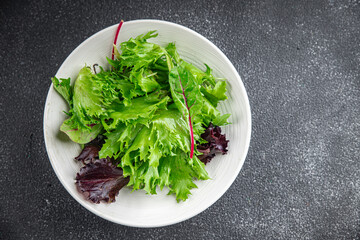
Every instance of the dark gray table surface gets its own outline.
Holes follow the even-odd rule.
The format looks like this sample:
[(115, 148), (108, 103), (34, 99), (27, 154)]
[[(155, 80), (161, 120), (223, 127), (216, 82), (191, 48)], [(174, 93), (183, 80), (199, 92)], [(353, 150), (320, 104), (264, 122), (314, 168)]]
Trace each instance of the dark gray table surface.
[[(360, 5), (359, 1), (268, 1), (116, 1), (4, 1), (0, 3), (1, 34), (0, 97), (0, 124), (1, 128), (0, 155), (0, 239), (360, 239)], [(44, 106), (50, 80), (66, 57), (84, 40), (101, 29), (117, 23), (120, 19), (129, 20), (145, 18), (168, 20), (188, 27), (198, 32), (210, 40), (226, 54), (240, 74), (247, 90), (252, 110), (253, 123), (251, 144), (246, 161), (237, 179), (223, 197), (205, 211), (189, 220), (168, 227), (149, 229), (131, 228), (106, 221), (86, 210), (71, 197), (59, 182), (48, 160), (43, 137), (42, 122)]]

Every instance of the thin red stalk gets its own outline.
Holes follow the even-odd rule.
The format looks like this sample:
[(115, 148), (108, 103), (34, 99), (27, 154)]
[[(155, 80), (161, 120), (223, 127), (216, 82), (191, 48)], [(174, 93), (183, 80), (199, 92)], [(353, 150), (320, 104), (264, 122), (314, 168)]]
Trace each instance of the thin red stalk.
[(191, 118), (190, 113), (189, 114), (189, 124), (190, 128), (191, 142), (191, 146), (190, 159), (194, 158), (193, 157), (194, 149), (194, 139), (193, 130)]
[(124, 21), (122, 20), (121, 20), (117, 28), (116, 34), (114, 40), (112, 51), (112, 60), (114, 60), (114, 46), (116, 46), (118, 35), (120, 31), (122, 25)]
[(193, 157), (194, 151), (194, 139), (192, 123), (191, 118), (190, 112), (190, 108), (189, 108), (185, 94), (185, 93), (181, 80), (180, 76), (179, 74), (179, 78), (181, 89), (182, 89), (182, 93), (187, 110), (188, 108), (189, 116), (189, 124), (191, 140), (191, 146), (190, 159), (194, 158)]

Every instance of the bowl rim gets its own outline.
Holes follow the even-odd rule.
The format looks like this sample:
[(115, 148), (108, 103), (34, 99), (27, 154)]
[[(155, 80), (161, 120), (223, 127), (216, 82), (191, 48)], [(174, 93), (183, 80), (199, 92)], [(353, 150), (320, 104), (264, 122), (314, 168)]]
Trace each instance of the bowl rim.
[[(224, 57), (226, 63), (238, 77), (240, 79), (239, 84), (241, 90), (241, 94), (244, 96), (245, 104), (246, 119), (248, 123), (247, 135), (245, 137), (245, 150), (243, 155), (239, 159), (241, 163), (237, 166), (236, 173), (220, 191), (220, 193), (217, 198), (211, 200), (207, 204), (188, 215), (176, 220), (160, 224), (137, 224), (134, 222), (126, 222), (107, 215), (96, 209), (92, 208), (85, 204), (83, 204), (85, 200), (76, 195), (73, 195), (65, 183), (59, 171), (55, 167), (54, 161), (49, 152), (49, 146), (47, 141), (45, 124), (47, 120), (49, 104), (48, 103), (49, 97), (53, 88), (53, 84), (51, 83), (46, 97), (43, 120), (43, 133), (46, 151), (52, 167), (58, 179), (70, 195), (82, 206), (96, 215), (111, 222), (127, 226), (134, 227), (148, 228), (169, 226), (189, 219), (201, 213), (211, 206), (223, 196), (237, 178), (244, 163), (249, 149), (251, 137), (252, 124), (251, 109), (247, 93), (242, 79), (232, 63), (224, 53), (213, 43), (205, 37), (193, 30), (179, 24), (167, 21), (154, 19), (139, 19), (135, 20), (127, 21), (123, 24), (132, 23), (159, 23), (169, 25), (191, 33), (209, 44), (213, 49), (215, 51)], [(66, 58), (58, 69), (55, 75), (56, 76), (67, 60), (78, 52), (81, 47), (94, 38), (106, 31), (112, 28), (116, 29), (119, 24), (114, 24), (99, 31), (90, 36), (74, 49)]]

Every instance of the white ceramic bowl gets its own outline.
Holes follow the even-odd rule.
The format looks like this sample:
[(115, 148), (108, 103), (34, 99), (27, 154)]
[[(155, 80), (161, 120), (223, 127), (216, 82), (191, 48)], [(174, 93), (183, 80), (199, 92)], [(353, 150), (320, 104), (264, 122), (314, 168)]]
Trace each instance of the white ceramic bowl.
[[(85, 200), (75, 187), (75, 177), (81, 166), (81, 164), (73, 159), (80, 153), (80, 146), (72, 142), (63, 134), (59, 130), (60, 126), (66, 117), (63, 111), (68, 109), (66, 103), (51, 85), (47, 97), (44, 115), (44, 133), (46, 148), (51, 164), (59, 179), (68, 192), (84, 207), (101, 217), (113, 222), (125, 225), (139, 227), (155, 227), (164, 226), (180, 222), (190, 218), (205, 210), (221, 197), (230, 186), (236, 178), (244, 162), (249, 146), (251, 131), (251, 113), (248, 98), (243, 84), (235, 68), (224, 54), (212, 43), (204, 37), (194, 31), (180, 25), (164, 21), (154, 20), (136, 20), (123, 23), (118, 39), (118, 44), (140, 34), (146, 33), (150, 30), (158, 30), (159, 36), (150, 40), (161, 45), (171, 42), (175, 42), (180, 55), (183, 59), (192, 63), (199, 68), (204, 69), (203, 63), (207, 63), (213, 70), (214, 76), (226, 78), (228, 83), (228, 101), (220, 105), (220, 111), (224, 113), (231, 113), (230, 121), (232, 124), (222, 128), (229, 140), (228, 155), (217, 155), (205, 168), (212, 179), (205, 181), (196, 181), (198, 188), (192, 190), (188, 200), (184, 202), (177, 203), (174, 196), (167, 195), (168, 190), (158, 191), (158, 195), (146, 195), (143, 190), (133, 192), (128, 188), (124, 187), (116, 198), (116, 202), (111, 204), (94, 204)], [(117, 25), (113, 25), (93, 35), (77, 47), (68, 57), (61, 66), (55, 76), (64, 78), (71, 77), (72, 81), (76, 79), (78, 72), (86, 64), (92, 66), (95, 62), (102, 66), (108, 66), (105, 56), (111, 57), (112, 45)]]

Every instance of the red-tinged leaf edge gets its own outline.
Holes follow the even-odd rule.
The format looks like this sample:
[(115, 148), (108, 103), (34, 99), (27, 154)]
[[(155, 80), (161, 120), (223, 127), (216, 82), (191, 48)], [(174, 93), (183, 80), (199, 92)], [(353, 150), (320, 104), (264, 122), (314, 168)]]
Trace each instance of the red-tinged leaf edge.
[(122, 169), (115, 166), (107, 159), (98, 159), (93, 162), (89, 162), (82, 168), (80, 170), (76, 177), (76, 185), (79, 192), (88, 200), (98, 204), (98, 203), (103, 202), (109, 203), (114, 202), (116, 197), (121, 189), (128, 184), (130, 178), (124, 178)]
[(113, 46), (116, 46), (119, 33), (121, 28), (124, 21), (122, 20), (121, 20), (117, 28), (116, 33), (114, 40), (112, 51), (112, 60), (114, 60), (114, 55), (115, 47)]

